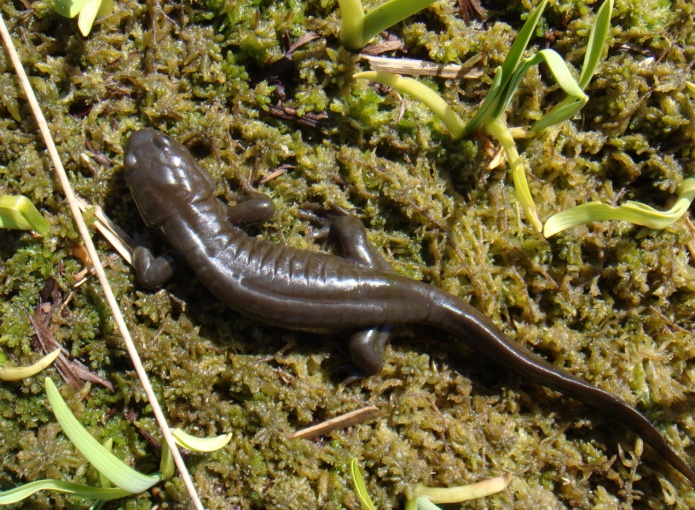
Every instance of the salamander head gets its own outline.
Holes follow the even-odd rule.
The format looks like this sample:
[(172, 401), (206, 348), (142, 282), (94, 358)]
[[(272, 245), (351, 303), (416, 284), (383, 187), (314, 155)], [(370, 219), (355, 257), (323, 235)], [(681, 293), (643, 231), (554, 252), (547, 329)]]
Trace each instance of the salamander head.
[(212, 195), (215, 185), (208, 173), (203, 169), (183, 145), (174, 140), (163, 132), (151, 129), (143, 129), (132, 134), (125, 147), (124, 164), (126, 180), (138, 208), (146, 224), (151, 227), (160, 226), (169, 218), (180, 213), (189, 205), (208, 198)]

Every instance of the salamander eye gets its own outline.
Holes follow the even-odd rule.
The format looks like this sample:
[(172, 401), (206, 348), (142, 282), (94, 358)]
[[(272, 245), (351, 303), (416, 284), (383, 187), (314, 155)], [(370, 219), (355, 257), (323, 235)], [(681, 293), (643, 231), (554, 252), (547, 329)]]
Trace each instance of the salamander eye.
[(128, 153), (125, 157), (124, 166), (126, 173), (128, 173), (137, 166), (138, 161), (136, 155), (132, 153)]
[(167, 151), (171, 146), (171, 139), (167, 135), (161, 134), (160, 136), (156, 136), (153, 140), (153, 144), (158, 150)]

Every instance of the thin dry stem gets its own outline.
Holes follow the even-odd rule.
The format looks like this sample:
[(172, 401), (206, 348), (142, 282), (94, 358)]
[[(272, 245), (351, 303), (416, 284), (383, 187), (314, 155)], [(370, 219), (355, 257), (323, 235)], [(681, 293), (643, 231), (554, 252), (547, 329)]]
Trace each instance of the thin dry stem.
[(477, 62), (481, 58), (471, 59), (463, 65), (457, 64), (444, 64), (417, 59), (401, 58), (393, 58), (377, 56), (361, 53), (360, 58), (369, 62), (371, 71), (384, 71), (402, 75), (421, 76), (434, 76), (442, 78), (459, 79), (478, 79), (483, 75), (483, 71), (481, 67), (476, 66)]

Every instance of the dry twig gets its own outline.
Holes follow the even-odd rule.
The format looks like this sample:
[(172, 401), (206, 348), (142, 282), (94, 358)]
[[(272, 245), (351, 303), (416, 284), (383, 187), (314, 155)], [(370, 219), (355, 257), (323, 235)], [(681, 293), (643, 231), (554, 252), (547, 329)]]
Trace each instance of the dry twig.
[(327, 434), (335, 430), (343, 429), (360, 423), (364, 423), (372, 420), (382, 415), (381, 411), (374, 405), (368, 407), (347, 413), (338, 417), (334, 418), (328, 420), (293, 433), (286, 436), (290, 439), (302, 438), (305, 439), (312, 439), (319, 436)]

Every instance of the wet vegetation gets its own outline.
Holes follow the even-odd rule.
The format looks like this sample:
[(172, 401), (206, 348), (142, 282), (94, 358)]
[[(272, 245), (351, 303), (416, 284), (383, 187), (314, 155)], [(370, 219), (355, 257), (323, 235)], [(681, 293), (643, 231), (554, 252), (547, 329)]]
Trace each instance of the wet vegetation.
[[(165, 130), (192, 149), (230, 201), (244, 182), (272, 196), (279, 211), (258, 235), (304, 248), (323, 249), (310, 235), (316, 228), (298, 212), (306, 201), (352, 209), (364, 219), (372, 240), (400, 274), (429, 282), (472, 302), (508, 334), (558, 366), (615, 393), (643, 411), (691, 465), (695, 465), (695, 364), (695, 275), (693, 234), (683, 220), (661, 232), (616, 221), (575, 227), (547, 241), (524, 220), (505, 167), (490, 168), (494, 148), (483, 136), (455, 142), (428, 108), (385, 88), (350, 77), (368, 65), (339, 44), (340, 21), (336, 0), (264, 0), (165, 2), (123, 1), (85, 37), (45, 1), (8, 0), (0, 6), (43, 107), (77, 193), (104, 210), (133, 236), (148, 237), (125, 187), (121, 171), (124, 142), (132, 131), (147, 126)], [(119, 259), (106, 269), (171, 424), (204, 437), (233, 432), (232, 443), (214, 454), (188, 456), (187, 462), (206, 508), (358, 508), (349, 474), (351, 457), (360, 459), (370, 495), (379, 508), (397, 508), (414, 485), (452, 486), (513, 472), (514, 478), (506, 492), (466, 504), (465, 508), (693, 508), (695, 492), (635, 437), (598, 412), (511, 375), (439, 332), (407, 327), (396, 331), (384, 373), (348, 386), (338, 385), (346, 358), (344, 339), (283, 331), (252, 322), (223, 308), (185, 270), (164, 290), (149, 293), (139, 288), (129, 267)], [(626, 0), (616, 3), (607, 55), (586, 91), (590, 98), (579, 117), (516, 143), (532, 171), (528, 181), (542, 220), (567, 207), (593, 200), (614, 203), (630, 199), (661, 207), (695, 168), (695, 101), (686, 90), (695, 57), (695, 4), (688, 0)], [(0, 56), (0, 194), (27, 196), (49, 220), (52, 232), (44, 240), (21, 231), (0, 231), (0, 344), (5, 357), (25, 366), (36, 360), (29, 318), (49, 277), (57, 280), (64, 299), (52, 314), (52, 333), (75, 357), (114, 384), (114, 392), (96, 385), (60, 390), (80, 422), (100, 441), (113, 438), (115, 453), (145, 474), (157, 470), (159, 455), (131, 423), (158, 437), (157, 429), (95, 279), (73, 290), (73, 273), (83, 266), (72, 250), (80, 241), (6, 54)], [(483, 2), (488, 20), (465, 23), (455, 1), (440, 1), (389, 30), (411, 57), (456, 64), (482, 53), (486, 75), (479, 81), (424, 78), (466, 120), (472, 117), (532, 4), (527, 1)], [(95, 483), (96, 475), (52, 420), (40, 378), (0, 384), (0, 489), (43, 478)], [(596, 4), (550, 0), (532, 45), (553, 48), (578, 70)], [(507, 113), (508, 126), (530, 126), (562, 97), (542, 66), (526, 75)], [(294, 430), (370, 404), (380, 406), (384, 417), (312, 441), (286, 438)], [(176, 477), (145, 494), (107, 504), (107, 508), (187, 507), (187, 494)], [(31, 497), (32, 508), (89, 508), (89, 501), (41, 493)], [(319, 36), (294, 50), (288, 66), (272, 66), (293, 42), (310, 31)], [(310, 114), (327, 118), (316, 127), (295, 121)], [(274, 116), (274, 105), (293, 111), (291, 118)], [(97, 239), (104, 259), (113, 252), (104, 240)]]

